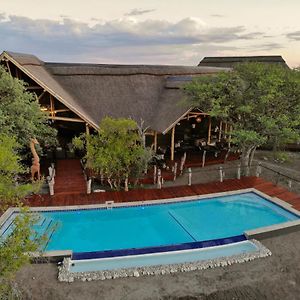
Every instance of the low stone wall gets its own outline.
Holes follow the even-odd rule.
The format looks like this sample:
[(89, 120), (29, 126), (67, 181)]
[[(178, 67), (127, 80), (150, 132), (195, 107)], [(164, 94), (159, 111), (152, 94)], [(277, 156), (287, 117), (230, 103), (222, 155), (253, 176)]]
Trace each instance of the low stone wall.
[(254, 259), (266, 257), (271, 255), (271, 251), (264, 246), (257, 240), (251, 240), (258, 248), (258, 250), (250, 253), (243, 253), (243, 254), (226, 257), (222, 257), (209, 260), (203, 260), (195, 262), (190, 262), (178, 264), (164, 265), (150, 266), (133, 268), (101, 271), (85, 272), (70, 272), (71, 258), (65, 258), (61, 266), (58, 267), (59, 271), (58, 280), (64, 282), (74, 282), (74, 280), (89, 281), (121, 278), (128, 277), (138, 277), (148, 275), (161, 275), (174, 273), (208, 269), (208, 268), (223, 267), (237, 263), (241, 263), (254, 260)]

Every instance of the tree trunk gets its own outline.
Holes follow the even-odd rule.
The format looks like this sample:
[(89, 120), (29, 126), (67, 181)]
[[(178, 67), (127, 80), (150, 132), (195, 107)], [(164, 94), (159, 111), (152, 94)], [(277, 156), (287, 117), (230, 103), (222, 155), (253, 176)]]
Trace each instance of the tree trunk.
[(249, 175), (248, 173), (249, 169), (252, 165), (253, 159), (257, 146), (249, 146), (249, 147), (242, 149), (241, 163), (242, 167), (242, 171), (243, 175)]
[(128, 176), (126, 176), (125, 183), (125, 185), (124, 190), (127, 191), (128, 191)]
[(254, 157), (255, 152), (257, 147), (255, 145), (251, 150), (249, 162), (249, 167), (252, 167), (252, 165)]

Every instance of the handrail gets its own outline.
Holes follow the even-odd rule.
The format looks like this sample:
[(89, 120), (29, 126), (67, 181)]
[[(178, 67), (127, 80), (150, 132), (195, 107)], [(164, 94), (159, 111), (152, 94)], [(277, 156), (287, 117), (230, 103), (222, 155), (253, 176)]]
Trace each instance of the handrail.
[(273, 169), (262, 164), (260, 164), (260, 166), (277, 174), (287, 178), (296, 182), (300, 183), (300, 180), (294, 178), (282, 173), (279, 171), (277, 171)]

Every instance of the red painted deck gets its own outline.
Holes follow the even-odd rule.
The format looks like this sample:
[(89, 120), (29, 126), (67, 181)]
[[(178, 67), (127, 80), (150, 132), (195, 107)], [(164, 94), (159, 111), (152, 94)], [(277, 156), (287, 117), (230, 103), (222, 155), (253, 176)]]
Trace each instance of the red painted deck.
[(127, 192), (121, 191), (99, 193), (95, 193), (88, 195), (84, 192), (77, 191), (70, 189), (68, 193), (63, 189), (52, 197), (48, 195), (36, 195), (25, 201), (28, 206), (54, 206), (77, 205), (81, 205), (103, 203), (108, 200), (112, 200), (116, 202), (127, 202), (134, 201), (153, 200), (170, 198), (197, 195), (236, 190), (255, 187), (258, 190), (266, 194), (280, 199), (292, 204), (294, 208), (300, 211), (300, 196), (290, 192), (283, 188), (277, 186), (260, 178), (252, 177), (244, 177), (241, 179), (228, 179), (221, 183), (219, 182), (214, 182), (202, 184), (197, 184), (190, 186), (171, 187), (159, 189), (138, 189)]

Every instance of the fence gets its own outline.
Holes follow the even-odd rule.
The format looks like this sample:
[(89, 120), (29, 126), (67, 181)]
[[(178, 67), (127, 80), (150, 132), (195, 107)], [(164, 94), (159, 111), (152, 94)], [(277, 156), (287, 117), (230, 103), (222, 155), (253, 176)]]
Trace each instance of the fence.
[(239, 163), (235, 163), (230, 165), (214, 166), (203, 168), (186, 168), (184, 171), (183, 176), (177, 177), (176, 182), (166, 182), (164, 186), (187, 185), (201, 183), (205, 183), (215, 181), (223, 181), (227, 179), (238, 179), (244, 176), (253, 176), (260, 177), (277, 185), (285, 188), (291, 191), (296, 193), (300, 193), (300, 172), (294, 172), (299, 176), (299, 180), (296, 176), (292, 176), (283, 172), (274, 169), (259, 162), (254, 164), (250, 167), (242, 167)]

